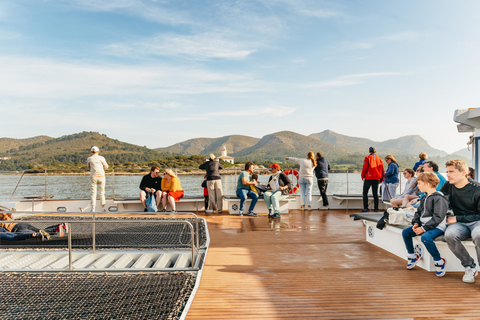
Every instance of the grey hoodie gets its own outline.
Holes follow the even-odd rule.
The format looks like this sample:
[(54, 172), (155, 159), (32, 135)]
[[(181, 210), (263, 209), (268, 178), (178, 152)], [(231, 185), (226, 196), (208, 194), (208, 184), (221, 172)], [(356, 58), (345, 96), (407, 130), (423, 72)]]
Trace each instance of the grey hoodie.
[(445, 232), (446, 226), (446, 218), (448, 207), (448, 201), (442, 192), (437, 191), (432, 194), (422, 198), (420, 201), (420, 205), (412, 220), (412, 224), (416, 223), (420, 226), (426, 231), (437, 228)]

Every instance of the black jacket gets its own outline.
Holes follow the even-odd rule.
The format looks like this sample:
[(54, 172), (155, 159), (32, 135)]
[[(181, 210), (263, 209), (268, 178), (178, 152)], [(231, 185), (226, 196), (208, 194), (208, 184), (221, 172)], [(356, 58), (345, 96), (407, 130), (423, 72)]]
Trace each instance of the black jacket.
[[(284, 172), (281, 172), (279, 175), (279, 186), (281, 187), (288, 186), (288, 188), (281, 191), (283, 195), (288, 195), (291, 188), (291, 182), (290, 180)], [(269, 184), (273, 177), (274, 176), (270, 176), (268, 182)], [(268, 189), (270, 189), (269, 186)]]
[(223, 169), (223, 168), (222, 164), (218, 161), (213, 160), (215, 161), (207, 161), (199, 166), (199, 169), (203, 169), (207, 171), (206, 172), (207, 180), (219, 180), (221, 179), (220, 175), (219, 170)]

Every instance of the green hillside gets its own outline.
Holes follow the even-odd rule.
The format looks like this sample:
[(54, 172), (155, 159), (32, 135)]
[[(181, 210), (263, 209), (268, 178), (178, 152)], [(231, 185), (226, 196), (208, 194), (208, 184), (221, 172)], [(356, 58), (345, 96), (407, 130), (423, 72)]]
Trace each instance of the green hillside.
[(106, 158), (107, 162), (114, 163), (143, 162), (167, 157), (163, 153), (147, 148), (119, 141), (95, 132), (83, 132), (75, 134), (63, 136), (59, 138), (51, 139), (27, 145), (20, 145), (15, 148), (19, 151), (12, 153), (3, 153), (0, 156), (5, 157), (11, 157), (11, 159), (0, 162), (0, 170), (13, 170), (59, 166), (68, 167), (83, 167), (87, 157), (91, 155), (90, 150), (93, 145), (100, 147), (100, 154)]

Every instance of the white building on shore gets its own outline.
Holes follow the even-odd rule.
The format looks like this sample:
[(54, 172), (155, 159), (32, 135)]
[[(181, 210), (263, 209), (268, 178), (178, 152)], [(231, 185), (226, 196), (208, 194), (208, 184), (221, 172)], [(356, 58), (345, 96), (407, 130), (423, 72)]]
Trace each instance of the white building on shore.
[(220, 159), (224, 160), (222, 161), (228, 162), (232, 164), (234, 164), (234, 158), (229, 156), (227, 156), (227, 150), (225, 145), (222, 147), (221, 156), (217, 158)]

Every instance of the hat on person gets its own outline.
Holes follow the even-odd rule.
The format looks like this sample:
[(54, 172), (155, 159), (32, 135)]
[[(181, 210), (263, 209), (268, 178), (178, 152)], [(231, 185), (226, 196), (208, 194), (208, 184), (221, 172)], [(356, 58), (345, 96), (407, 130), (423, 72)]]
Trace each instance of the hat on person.
[(372, 145), (369, 149), (369, 152), (374, 153), (376, 151), (374, 147)]
[(272, 165), (269, 167), (273, 169), (281, 170), (281, 167), (277, 164), (276, 163)]
[(97, 146), (93, 146), (91, 149), (91, 152), (99, 152), (99, 148)]
[(209, 156), (209, 159), (213, 159), (212, 160), (216, 158), (214, 154), (212, 152)]
[(167, 168), (164, 172), (169, 175), (173, 177), (177, 177), (176, 176), (173, 171), (174, 170), (168, 169)]

